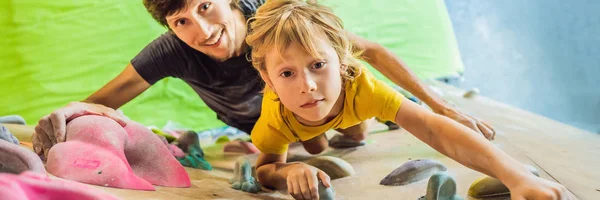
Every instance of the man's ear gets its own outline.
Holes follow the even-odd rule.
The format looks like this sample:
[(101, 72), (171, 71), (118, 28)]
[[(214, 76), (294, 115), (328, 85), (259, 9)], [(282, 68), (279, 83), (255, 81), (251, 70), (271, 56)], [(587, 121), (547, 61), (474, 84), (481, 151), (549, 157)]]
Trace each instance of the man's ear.
[(260, 75), (261, 77), (267, 85), (267, 87), (268, 87), (274, 91), (275, 91), (272, 83), (266, 71), (265, 73), (263, 70), (259, 70)]

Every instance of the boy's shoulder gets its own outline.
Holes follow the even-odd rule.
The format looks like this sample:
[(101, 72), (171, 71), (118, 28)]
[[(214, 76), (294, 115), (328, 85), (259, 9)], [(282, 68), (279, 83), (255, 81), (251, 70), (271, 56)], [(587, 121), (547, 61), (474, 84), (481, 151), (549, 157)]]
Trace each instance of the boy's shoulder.
[(261, 115), (258, 121), (262, 121), (273, 127), (279, 127), (283, 125), (283, 107), (281, 103), (277, 94), (269, 89), (265, 89), (263, 94), (263, 98), (261, 108)]
[[(367, 119), (372, 117), (387, 118), (395, 113), (402, 101), (402, 95), (392, 88), (386, 83), (378, 79), (364, 66), (361, 70), (361, 74), (354, 79), (347, 90), (346, 94), (347, 96), (346, 102), (354, 105), (349, 107), (354, 109), (354, 115), (361, 119)], [(392, 109), (389, 112), (388, 109)], [(379, 116), (383, 114), (385, 116)]]
[(361, 70), (359, 75), (357, 76), (351, 81), (347, 85), (345, 89), (347, 90), (347, 95), (349, 94), (355, 98), (358, 97), (368, 97), (370, 93), (371, 93), (376, 89), (376, 85), (381, 81), (377, 79), (376, 79), (372, 73), (365, 67), (361, 67)]

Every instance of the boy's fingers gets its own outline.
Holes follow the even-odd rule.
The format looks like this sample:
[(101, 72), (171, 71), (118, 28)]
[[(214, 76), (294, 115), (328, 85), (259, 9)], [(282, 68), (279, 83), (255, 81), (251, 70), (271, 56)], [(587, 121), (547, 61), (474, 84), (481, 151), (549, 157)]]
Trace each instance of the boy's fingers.
[(304, 174), (306, 175), (308, 186), (309, 193), (310, 195), (310, 199), (319, 199), (318, 194), (318, 179), (315, 174), (314, 176), (312, 173), (308, 173)]
[(330, 181), (331, 181), (329, 176), (324, 172), (320, 170), (317, 173), (318, 178), (319, 178), (325, 187), (328, 188), (332, 185), (330, 185)]
[(303, 199), (299, 184), (297, 180), (292, 180), (293, 189), (293, 193), (292, 193), (294, 198), (297, 199)]
[(479, 122), (481, 122), (480, 120), (477, 124), (478, 127), (481, 132), (485, 138), (489, 140), (493, 140), (494, 133), (493, 132), (493, 131), (488, 128), (482, 123)]
[(304, 199), (310, 199), (311, 195), (310, 192), (309, 185), (308, 181), (306, 177), (306, 173), (304, 173), (304, 176), (301, 176), (298, 181), (300, 188), (301, 195), (302, 195)]
[(492, 134), (492, 140), (495, 139), (496, 133), (495, 129), (490, 125), (487, 123), (483, 121), (479, 121), (484, 125), (490, 130), (491, 130)]
[(293, 185), (291, 181), (289, 180), (292, 180), (288, 178), (286, 182), (287, 182), (287, 186), (288, 192), (289, 194), (293, 194)]

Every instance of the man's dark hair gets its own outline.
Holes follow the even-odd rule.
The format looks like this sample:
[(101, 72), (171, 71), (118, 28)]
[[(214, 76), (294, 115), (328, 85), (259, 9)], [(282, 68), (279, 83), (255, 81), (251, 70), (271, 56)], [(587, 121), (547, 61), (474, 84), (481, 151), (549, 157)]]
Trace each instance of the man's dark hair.
[[(166, 18), (168, 16), (175, 14), (180, 11), (186, 8), (189, 0), (143, 0), (143, 4), (150, 15), (160, 24), (165, 27), (169, 28)], [(238, 0), (232, 0), (231, 4), (232, 8), (238, 8)]]

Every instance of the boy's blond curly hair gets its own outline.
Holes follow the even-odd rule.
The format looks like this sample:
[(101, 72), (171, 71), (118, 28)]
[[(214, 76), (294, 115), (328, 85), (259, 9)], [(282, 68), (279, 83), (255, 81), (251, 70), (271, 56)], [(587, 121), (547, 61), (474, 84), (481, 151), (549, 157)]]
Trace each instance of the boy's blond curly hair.
[(317, 4), (313, 1), (297, 0), (267, 0), (267, 2), (258, 9), (254, 17), (249, 19), (250, 27), (250, 32), (246, 38), (246, 42), (252, 49), (251, 53), (253, 66), (260, 71), (266, 72), (265, 61), (265, 54), (274, 48), (280, 52), (296, 41), (307, 52), (315, 58), (321, 58), (315, 46), (315, 42), (325, 35), (327, 40), (335, 50), (343, 67), (342, 77), (346, 80), (351, 81), (361, 73), (360, 62), (357, 60), (362, 52), (358, 49), (354, 48), (343, 26), (341, 19), (335, 15), (331, 9), (325, 6)]

